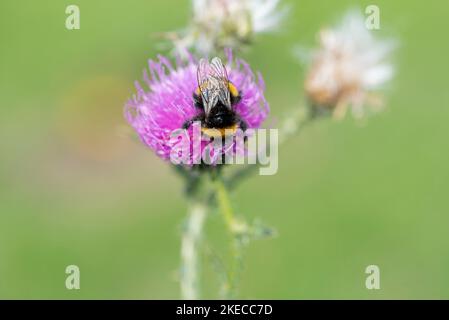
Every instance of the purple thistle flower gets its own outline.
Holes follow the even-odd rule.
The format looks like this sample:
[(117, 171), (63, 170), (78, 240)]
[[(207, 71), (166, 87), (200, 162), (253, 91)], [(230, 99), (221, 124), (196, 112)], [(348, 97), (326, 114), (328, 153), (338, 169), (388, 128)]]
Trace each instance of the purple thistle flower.
[[(166, 57), (158, 56), (159, 61), (149, 60), (149, 68), (150, 74), (144, 69), (144, 81), (150, 90), (145, 91), (138, 81), (135, 84), (137, 92), (127, 103), (125, 107), (125, 117), (138, 134), (141, 140), (148, 146), (160, 157), (166, 160), (170, 159), (172, 144), (170, 143), (171, 133), (177, 129), (181, 129), (184, 123), (201, 112), (194, 106), (193, 93), (198, 86), (197, 79), (197, 60), (190, 55), (185, 62), (178, 58), (175, 68)], [(264, 95), (265, 86), (262, 77), (259, 72), (256, 77), (250, 67), (245, 61), (233, 58), (232, 52), (228, 49), (226, 67), (229, 79), (241, 92), (241, 100), (233, 107), (236, 112), (246, 124), (248, 128), (255, 129), (259, 128), (269, 113), (269, 107)], [(201, 153), (205, 147), (205, 143), (201, 143)], [(235, 146), (232, 150), (236, 152)]]

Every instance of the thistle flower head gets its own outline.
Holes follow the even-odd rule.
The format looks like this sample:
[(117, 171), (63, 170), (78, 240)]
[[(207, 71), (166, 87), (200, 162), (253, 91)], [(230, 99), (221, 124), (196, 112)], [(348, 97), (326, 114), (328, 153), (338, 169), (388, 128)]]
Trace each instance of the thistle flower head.
[[(160, 56), (158, 61), (150, 60), (149, 65), (150, 75), (145, 69), (144, 74), (144, 81), (148, 89), (146, 90), (136, 81), (136, 87), (137, 92), (128, 102), (125, 106), (125, 118), (136, 131), (142, 141), (154, 151), (157, 155), (165, 160), (169, 159), (173, 146), (170, 140), (172, 133), (201, 112), (194, 104), (193, 93), (198, 88), (197, 73), (197, 60), (191, 56), (185, 61), (179, 59), (174, 66), (167, 58)], [(241, 100), (233, 106), (234, 110), (246, 124), (248, 128), (259, 128), (269, 113), (269, 108), (264, 96), (264, 83), (261, 74), (255, 75), (248, 64), (242, 60), (233, 58), (231, 51), (228, 51), (225, 65), (229, 79), (240, 92)], [(195, 163), (195, 159), (191, 158), (186, 164), (190, 165)], [(206, 145), (201, 143), (201, 155)], [(212, 161), (218, 160), (218, 153)], [(192, 134), (191, 127), (189, 133), (191, 138)], [(232, 152), (237, 152), (234, 148)]]
[(214, 52), (218, 52), (224, 48), (232, 48), (236, 49), (252, 40), (255, 34), (273, 31), (277, 28), (286, 11), (278, 9), (279, 0), (192, 0), (193, 9), (192, 18), (190, 25), (183, 33), (180, 37), (174, 39), (174, 44), (177, 50), (182, 53), (186, 49), (193, 49), (204, 56)]
[(322, 30), (319, 35), (320, 47), (312, 56), (312, 62), (305, 83), (306, 94), (311, 102), (315, 107), (327, 108), (332, 110), (337, 118), (344, 116), (346, 109), (350, 107), (353, 115), (360, 118), (368, 111), (378, 109), (381, 105), (381, 100), (374, 93), (393, 77), (393, 66), (386, 61), (394, 46), (392, 41), (382, 41), (375, 39), (371, 31), (366, 28), (363, 15), (352, 12), (346, 15), (340, 25), (334, 28)]

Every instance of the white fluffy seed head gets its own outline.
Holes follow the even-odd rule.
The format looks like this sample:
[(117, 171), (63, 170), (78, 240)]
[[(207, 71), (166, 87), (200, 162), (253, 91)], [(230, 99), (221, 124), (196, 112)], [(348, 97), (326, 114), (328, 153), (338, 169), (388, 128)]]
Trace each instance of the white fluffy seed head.
[(310, 67), (306, 78), (305, 85), (306, 94), (314, 105), (334, 109), (336, 117), (343, 116), (347, 106), (351, 107), (354, 115), (359, 116), (364, 114), (368, 105), (372, 107), (379, 107), (379, 100), (373, 95), (375, 91), (383, 87), (393, 76), (393, 67), (388, 61), (388, 57), (394, 47), (394, 43), (390, 41), (382, 41), (375, 38), (373, 32), (366, 28), (364, 18), (361, 14), (350, 12), (344, 18), (341, 24), (335, 28), (322, 30), (319, 35), (320, 47), (313, 53)]

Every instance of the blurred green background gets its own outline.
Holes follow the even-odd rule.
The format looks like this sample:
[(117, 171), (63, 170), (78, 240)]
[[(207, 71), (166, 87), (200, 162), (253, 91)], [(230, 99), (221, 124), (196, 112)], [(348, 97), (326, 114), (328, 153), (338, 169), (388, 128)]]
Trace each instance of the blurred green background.
[[(134, 91), (133, 82), (140, 79), (147, 60), (162, 52), (154, 33), (179, 29), (186, 25), (189, 15), (189, 1), (164, 0), (94, 1), (21, 1), (3, 0), (0, 5), (0, 298), (77, 298), (175, 299), (180, 297), (177, 276), (179, 263), (180, 231), (186, 208), (181, 182), (166, 164), (129, 136), (130, 130), (122, 116), (123, 104)], [(394, 57), (397, 73), (388, 93), (388, 110), (369, 119), (363, 127), (350, 119), (339, 123), (330, 120), (314, 123), (281, 149), (279, 173), (273, 176), (257, 176), (244, 183), (232, 196), (236, 211), (250, 219), (258, 217), (278, 230), (278, 238), (254, 242), (247, 249), (246, 262), (241, 281), (240, 297), (285, 299), (334, 298), (449, 298), (449, 150), (447, 141), (449, 113), (448, 67), (449, 45), (447, 39), (449, 3), (445, 1), (403, 1), (375, 1), (381, 10), (381, 30), (377, 33), (397, 38), (401, 46)], [(319, 27), (335, 22), (346, 10), (354, 7), (362, 9), (373, 1), (345, 1), (303, 0), (290, 2), (292, 10), (280, 33), (259, 37), (254, 47), (242, 56), (264, 75), (273, 119), (287, 116), (289, 109), (302, 101), (301, 83), (305, 72), (292, 53), (294, 45), (313, 46)], [(213, 213), (207, 222), (208, 238), (213, 245), (223, 251), (221, 217)], [(81, 11), (81, 30), (65, 30), (65, 7), (70, 4), (78, 4)], [(72, 263), (81, 268), (81, 291), (65, 289), (65, 267)], [(381, 268), (381, 290), (365, 289), (365, 267), (373, 263)], [(205, 298), (217, 298), (218, 281), (211, 267), (204, 267)]]

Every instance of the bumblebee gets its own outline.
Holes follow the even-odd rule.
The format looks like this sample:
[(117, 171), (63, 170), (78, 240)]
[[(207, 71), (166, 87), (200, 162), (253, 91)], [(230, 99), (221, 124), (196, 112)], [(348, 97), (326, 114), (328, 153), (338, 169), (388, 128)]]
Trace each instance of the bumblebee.
[(200, 110), (199, 114), (184, 123), (183, 128), (187, 130), (195, 121), (201, 121), (201, 132), (212, 137), (223, 137), (234, 134), (237, 129), (246, 130), (248, 126), (235, 111), (234, 107), (241, 99), (241, 94), (232, 82), (229, 81), (226, 69), (221, 60), (217, 56), (209, 62), (205, 59), (200, 59), (197, 71), (197, 79), (198, 85), (193, 94), (193, 102), (196, 108)]

